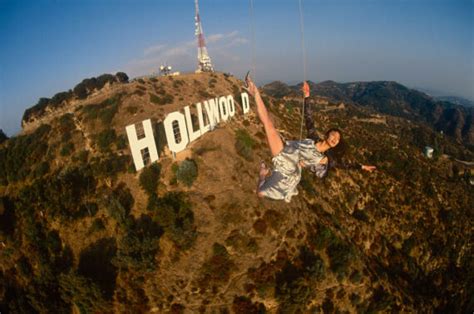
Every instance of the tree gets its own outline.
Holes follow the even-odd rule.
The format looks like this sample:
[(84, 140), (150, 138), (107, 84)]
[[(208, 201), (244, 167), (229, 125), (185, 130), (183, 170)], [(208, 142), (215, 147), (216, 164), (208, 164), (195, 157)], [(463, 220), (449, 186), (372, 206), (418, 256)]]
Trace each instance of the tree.
[(191, 159), (185, 159), (179, 166), (176, 172), (176, 178), (187, 186), (190, 187), (197, 177), (198, 173), (197, 165), (195, 161)]
[(145, 168), (140, 175), (139, 180), (140, 186), (144, 189), (147, 194), (151, 196), (151, 195), (156, 193), (156, 191), (160, 177), (161, 170), (161, 166), (159, 164), (155, 163), (150, 166)]
[(115, 75), (120, 83), (128, 83), (129, 79), (128, 75), (126, 73), (122, 72), (117, 72)]
[(0, 129), (0, 144), (7, 140), (8, 138), (6, 134), (4, 133), (2, 129)]

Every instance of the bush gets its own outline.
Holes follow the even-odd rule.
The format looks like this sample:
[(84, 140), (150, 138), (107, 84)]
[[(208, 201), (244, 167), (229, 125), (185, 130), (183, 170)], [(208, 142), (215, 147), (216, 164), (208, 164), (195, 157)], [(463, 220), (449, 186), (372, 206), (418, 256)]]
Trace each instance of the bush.
[(124, 225), (127, 223), (127, 220), (134, 203), (134, 199), (128, 188), (124, 185), (126, 184), (122, 183), (110, 193), (104, 198), (107, 211), (110, 217), (114, 218), (119, 224)]
[(74, 149), (74, 144), (70, 142), (66, 142), (62, 147), (60, 151), (60, 155), (63, 156), (69, 156), (72, 152)]
[(90, 165), (93, 171), (94, 175), (98, 176), (109, 177), (113, 177), (118, 173), (127, 171), (127, 169), (131, 162), (131, 159), (129, 155), (124, 155), (120, 156), (115, 154), (110, 154), (102, 160), (96, 157), (92, 158)]
[(150, 93), (149, 95), (150, 99), (150, 103), (151, 102), (155, 104), (161, 104), (161, 98), (156, 95), (157, 94)]
[(102, 152), (109, 150), (111, 144), (115, 142), (116, 138), (116, 133), (114, 129), (109, 129), (103, 131), (96, 136), (96, 141), (97, 145)]
[(154, 218), (163, 228), (173, 242), (182, 249), (190, 248), (196, 237), (196, 234), (194, 224), (194, 214), (191, 208), (191, 204), (185, 199), (185, 195), (183, 193), (171, 192), (159, 198), (156, 195), (149, 198), (148, 210), (154, 213)]
[(156, 270), (156, 265), (155, 256), (159, 249), (159, 240), (163, 233), (162, 228), (147, 215), (142, 215), (137, 221), (133, 220), (125, 236), (123, 236), (119, 244), (117, 255), (113, 260), (113, 264), (121, 268), (128, 269), (132, 269), (139, 272), (150, 272)]
[(41, 162), (45, 157), (48, 150), (48, 145), (47, 136), (49, 135), (51, 128), (49, 125), (43, 124), (33, 133), (11, 138), (8, 143), (8, 145), (0, 150), (0, 160), (2, 161), (0, 164), (0, 184), (5, 184), (25, 179), (33, 172), (31, 168)]
[(2, 129), (0, 129), (0, 144), (1, 144), (7, 140), (8, 138), (8, 136), (4, 133)]
[(105, 230), (105, 226), (103, 220), (99, 218), (96, 218), (91, 225), (89, 229), (89, 233), (94, 233), (103, 230)]
[(134, 114), (138, 112), (138, 107), (136, 106), (129, 106), (127, 107), (126, 108), (126, 109), (128, 113), (133, 115)]
[(126, 73), (122, 72), (117, 72), (115, 75), (117, 79), (120, 83), (128, 83), (129, 79), (128, 75)]
[(114, 117), (118, 110), (118, 107), (121, 101), (122, 94), (117, 94), (112, 97), (105, 100), (99, 104), (93, 104), (85, 106), (82, 110), (88, 120), (93, 119), (100, 119), (102, 124), (109, 125), (112, 121)]
[(156, 193), (157, 186), (160, 179), (161, 168), (160, 164), (156, 163), (155, 163), (151, 165), (143, 169), (143, 170), (139, 177), (139, 181), (140, 185), (148, 195), (151, 195)]
[(180, 163), (180, 164), (176, 172), (176, 179), (184, 184), (189, 187), (190, 187), (197, 177), (198, 173), (198, 170), (197, 165), (195, 161), (191, 159), (187, 159)]
[(67, 274), (61, 274), (59, 277), (59, 281), (61, 298), (72, 305), (73, 304), (78, 308), (81, 313), (105, 312), (109, 308), (102, 295), (100, 288), (89, 279), (72, 272)]
[(36, 166), (34, 172), (34, 176), (35, 178), (39, 178), (44, 176), (48, 173), (50, 168), (49, 167), (49, 163), (45, 161), (43, 162), (42, 162)]
[(208, 261), (203, 264), (202, 269), (202, 273), (200, 283), (201, 287), (207, 287), (213, 283), (224, 283), (228, 281), (232, 267), (234, 267), (234, 264), (230, 258), (229, 254), (224, 246), (218, 243), (213, 243), (213, 253), (211, 257)]
[(238, 296), (240, 297), (235, 296), (233, 301), (232, 308), (233, 312), (237, 314), (255, 314), (266, 313), (266, 309), (264, 305), (264, 304), (258, 302), (252, 303), (251, 299), (248, 298), (244, 296)]
[(336, 242), (330, 244), (327, 248), (327, 252), (330, 259), (330, 267), (332, 271), (338, 275), (345, 276), (347, 275), (348, 267), (352, 260), (355, 255), (353, 249), (350, 245), (343, 243), (338, 237)]
[(235, 148), (238, 154), (248, 160), (253, 160), (253, 149), (256, 144), (255, 140), (254, 140), (246, 130), (240, 129), (241, 130), (237, 130), (236, 135)]
[(157, 94), (149, 93), (150, 98), (150, 102), (160, 105), (165, 105), (173, 102), (174, 100), (174, 96), (164, 93), (161, 97), (156, 95)]

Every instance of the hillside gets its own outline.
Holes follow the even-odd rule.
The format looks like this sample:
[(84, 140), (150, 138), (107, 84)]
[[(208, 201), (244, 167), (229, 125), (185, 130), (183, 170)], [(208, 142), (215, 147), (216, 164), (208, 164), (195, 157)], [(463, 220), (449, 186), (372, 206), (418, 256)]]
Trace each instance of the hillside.
[[(291, 204), (255, 197), (259, 160), (271, 161), (262, 127), (255, 115), (253, 102), (249, 114), (243, 116), (240, 104), (241, 80), (224, 73), (203, 73), (168, 77), (155, 77), (113, 83), (92, 91), (81, 99), (74, 95), (59, 107), (49, 107), (29, 120), (22, 134), (0, 143), (0, 312), (5, 313), (83, 313), (261, 313), (414, 312), (465, 313), (474, 310), (474, 271), (472, 253), (474, 192), (457, 164), (446, 155), (471, 161), (474, 155), (461, 144), (434, 131), (428, 125), (396, 115), (391, 115), (335, 97), (340, 94), (326, 83), (321, 86), (335, 95), (315, 94), (315, 118), (320, 131), (339, 126), (348, 145), (347, 160), (377, 165), (378, 170), (371, 174), (352, 170), (332, 170), (326, 180), (315, 179), (306, 171)], [(230, 94), (236, 99), (238, 114), (192, 143), (174, 159), (165, 144), (162, 122), (167, 114), (210, 98)], [(161, 159), (136, 173), (124, 127), (151, 118)], [(301, 96), (292, 93), (274, 96), (269, 93), (263, 97), (284, 138), (295, 139), (299, 134)], [(425, 159), (421, 150), (428, 144), (438, 148), (434, 159)]]
[[(426, 94), (394, 82), (385, 81), (375, 82), (363, 82), (337, 83), (333, 81), (325, 81), (317, 84), (310, 81), (311, 90), (314, 94), (328, 98), (332, 102), (342, 102), (371, 107), (381, 113), (405, 118), (420, 123), (426, 123), (437, 131), (442, 131), (465, 145), (474, 146), (474, 108), (436, 99)], [(286, 95), (294, 95), (301, 89), (300, 85), (290, 86), (280, 82), (274, 82), (264, 86), (263, 89), (269, 94), (275, 97), (280, 98)], [(274, 89), (285, 92), (274, 93)]]

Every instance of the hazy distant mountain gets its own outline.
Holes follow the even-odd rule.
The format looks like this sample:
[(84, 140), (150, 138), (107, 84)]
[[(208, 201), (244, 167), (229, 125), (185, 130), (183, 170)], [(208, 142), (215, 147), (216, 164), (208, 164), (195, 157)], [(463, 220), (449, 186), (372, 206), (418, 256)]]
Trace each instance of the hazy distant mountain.
[[(474, 128), (473, 123), (474, 107), (467, 108), (447, 101), (440, 101), (422, 92), (408, 88), (398, 83), (389, 81), (367, 82), (337, 83), (333, 81), (327, 81), (316, 84), (309, 81), (312, 92), (316, 95), (326, 97), (333, 102), (343, 102), (366, 106), (373, 108), (382, 113), (393, 115), (416, 121), (423, 121), (428, 123), (438, 131), (442, 131), (447, 134), (468, 145), (474, 145)], [(263, 89), (268, 93), (278, 97), (284, 96), (283, 91), (287, 91), (287, 87), (282, 86), (277, 95), (265, 85)], [(293, 91), (287, 95), (294, 95), (298, 94), (301, 88), (301, 84), (288, 87)]]
[(461, 97), (453, 96), (439, 96), (434, 98), (436, 99), (436, 100), (449, 102), (452, 103), (466, 107), (474, 107), (474, 101), (469, 100)]
[[(99, 88), (94, 84), (50, 101), (45, 100), (25, 113), (22, 134), (7, 139), (0, 146), (0, 313), (468, 313), (473, 309), (472, 292), (474, 288), (472, 209), (474, 200), (467, 167), (446, 157), (443, 153), (465, 160), (474, 160), (474, 154), (452, 138), (444, 136), (412, 117), (432, 103), (426, 95), (413, 92), (393, 82), (339, 84), (334, 82), (312, 83), (316, 125), (322, 133), (330, 127), (341, 127), (347, 146), (346, 160), (377, 165), (377, 171), (369, 174), (358, 170), (332, 169), (324, 180), (316, 179), (306, 168), (296, 196), (289, 203), (260, 199), (255, 194), (260, 160), (272, 161), (262, 125), (256, 116), (253, 99), (248, 116), (242, 113), (240, 94), (244, 82), (223, 73), (202, 73), (167, 77), (154, 77), (109, 83)], [(190, 144), (185, 151), (174, 156), (166, 149), (162, 123), (166, 116), (189, 105), (196, 112), (193, 104), (226, 95), (235, 95), (236, 115)], [(273, 120), (286, 139), (299, 139), (301, 94), (279, 82), (266, 87), (263, 95)], [(159, 161), (136, 172), (133, 164), (125, 127), (151, 119), (160, 156)], [(437, 149), (433, 159), (426, 159), (421, 152), (428, 143)], [(338, 101), (320, 101), (314, 94), (325, 94)], [(456, 121), (442, 109), (439, 120)]]

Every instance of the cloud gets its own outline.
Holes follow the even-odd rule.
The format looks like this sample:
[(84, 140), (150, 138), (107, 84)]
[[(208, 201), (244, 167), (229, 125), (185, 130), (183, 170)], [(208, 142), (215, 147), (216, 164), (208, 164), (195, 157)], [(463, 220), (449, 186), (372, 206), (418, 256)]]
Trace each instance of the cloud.
[(160, 45), (155, 45), (147, 48), (145, 49), (143, 55), (145, 56), (152, 55), (158, 53), (163, 50), (167, 46), (164, 44), (158, 44)]
[[(197, 41), (194, 39), (172, 45), (161, 43), (154, 44), (144, 49), (142, 55), (128, 62), (124, 67), (129, 76), (132, 77), (149, 74), (157, 72), (160, 65), (165, 64), (171, 65), (175, 70), (185, 72), (194, 70), (197, 64)], [(240, 62), (242, 53), (247, 53), (242, 49), (236, 49), (249, 43), (248, 39), (241, 36), (238, 31), (234, 31), (227, 33), (219, 33), (206, 36), (206, 41), (209, 53), (213, 62), (214, 63), (224, 67), (221, 71), (228, 71), (227, 67), (232, 68), (236, 68), (238, 62)]]

